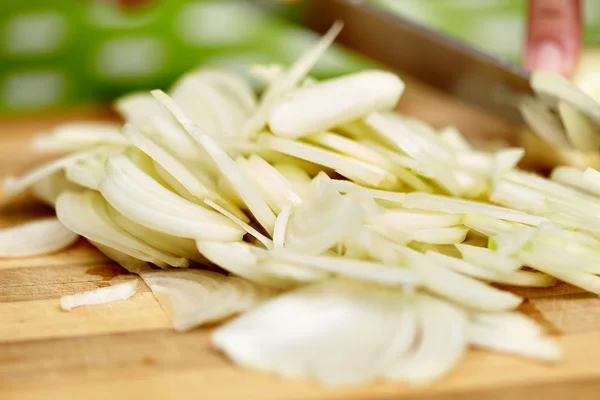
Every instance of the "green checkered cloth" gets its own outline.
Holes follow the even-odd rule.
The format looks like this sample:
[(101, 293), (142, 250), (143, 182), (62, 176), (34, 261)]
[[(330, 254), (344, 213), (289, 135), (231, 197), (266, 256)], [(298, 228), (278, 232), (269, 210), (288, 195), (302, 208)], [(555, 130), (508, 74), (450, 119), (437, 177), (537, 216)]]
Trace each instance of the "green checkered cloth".
[[(108, 0), (0, 0), (0, 114), (61, 107), (72, 104), (104, 102), (126, 92), (167, 86), (184, 72), (200, 64), (232, 69), (245, 72), (249, 64), (260, 62), (274, 62), (289, 63), (318, 39), (317, 35), (265, 13), (248, 2), (234, 1), (151, 0), (147, 5), (125, 9)], [(354, 71), (368, 65), (366, 61), (339, 48), (334, 48), (318, 63), (315, 74), (322, 77), (337, 75)]]

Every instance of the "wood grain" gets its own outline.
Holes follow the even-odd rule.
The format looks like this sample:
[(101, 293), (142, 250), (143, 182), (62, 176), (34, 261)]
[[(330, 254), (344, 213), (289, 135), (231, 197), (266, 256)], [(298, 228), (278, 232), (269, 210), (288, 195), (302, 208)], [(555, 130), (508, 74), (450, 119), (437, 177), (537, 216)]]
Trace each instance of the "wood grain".
[[(557, 337), (564, 350), (564, 359), (552, 366), (495, 353), (472, 350), (455, 371), (429, 388), (412, 388), (405, 385), (380, 383), (358, 388), (336, 389), (321, 388), (310, 382), (285, 381), (274, 376), (259, 374), (237, 368), (210, 347), (208, 328), (182, 334), (173, 332), (162, 309), (142, 282), (134, 297), (129, 300), (102, 305), (85, 307), (66, 312), (57, 308), (60, 296), (129, 279), (137, 279), (109, 261), (83, 240), (70, 249), (54, 255), (17, 260), (0, 260), (0, 399), (197, 399), (399, 399), (428, 400), (565, 399), (597, 399), (600, 387), (600, 300), (566, 284), (545, 290), (521, 289), (520, 293), (530, 298), (520, 309), (538, 320)], [(32, 133), (46, 130), (63, 121), (87, 119), (102, 120), (114, 117), (104, 110), (87, 110), (68, 114), (0, 122), (0, 175), (21, 171), (40, 158), (29, 151), (27, 143)], [(418, 90), (403, 99), (402, 110), (421, 111), (420, 116), (440, 126), (455, 123), (492, 135), (511, 128), (471, 110)], [(0, 226), (7, 226), (48, 214), (52, 211), (23, 197), (20, 201), (0, 206)]]

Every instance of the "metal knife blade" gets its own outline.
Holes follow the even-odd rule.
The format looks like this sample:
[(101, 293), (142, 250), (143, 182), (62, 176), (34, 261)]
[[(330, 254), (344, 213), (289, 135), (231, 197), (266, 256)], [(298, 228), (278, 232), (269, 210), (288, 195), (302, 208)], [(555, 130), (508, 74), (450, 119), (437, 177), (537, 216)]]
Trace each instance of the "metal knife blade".
[(305, 9), (298, 21), (317, 32), (324, 32), (337, 20), (344, 21), (344, 28), (337, 40), (346, 46), (413, 77), (471, 104), (516, 123), (524, 123), (517, 106), (522, 96), (534, 95), (529, 83), (530, 73), (524, 69), (448, 36), (364, 2), (345, 0), (305, 0)]

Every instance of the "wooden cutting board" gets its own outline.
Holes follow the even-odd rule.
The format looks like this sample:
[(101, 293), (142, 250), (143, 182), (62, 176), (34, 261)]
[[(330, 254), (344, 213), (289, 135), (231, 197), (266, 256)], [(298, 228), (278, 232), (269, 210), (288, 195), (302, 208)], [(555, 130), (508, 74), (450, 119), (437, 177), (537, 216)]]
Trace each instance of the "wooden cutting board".
[[(0, 260), (0, 399), (211, 399), (440, 399), (564, 399), (600, 399), (600, 300), (565, 284), (548, 290), (525, 290), (522, 294), (530, 298), (521, 309), (533, 316), (555, 335), (564, 350), (564, 359), (555, 365), (547, 365), (489, 352), (473, 350), (452, 373), (433, 386), (422, 388), (411, 388), (401, 384), (381, 384), (338, 390), (321, 388), (313, 383), (286, 381), (274, 376), (259, 374), (237, 368), (209, 346), (209, 329), (200, 329), (184, 334), (173, 332), (166, 316), (148, 288), (141, 281), (136, 294), (131, 299), (110, 304), (82, 307), (66, 313), (58, 308), (59, 296), (104, 286), (119, 281), (138, 278), (125, 272), (82, 240), (72, 248), (55, 255), (17, 260)], [(76, 120), (103, 120), (113, 118), (106, 110), (90, 109), (0, 122), (0, 175), (21, 172), (39, 158), (28, 150), (28, 141), (33, 133), (46, 130), (61, 122)], [(439, 126), (451, 123), (474, 135), (492, 135), (510, 131), (510, 127), (417, 87), (403, 99), (400, 107)], [(0, 226), (7, 226), (53, 213), (25, 197), (21, 201), (1, 206), (0, 211)]]

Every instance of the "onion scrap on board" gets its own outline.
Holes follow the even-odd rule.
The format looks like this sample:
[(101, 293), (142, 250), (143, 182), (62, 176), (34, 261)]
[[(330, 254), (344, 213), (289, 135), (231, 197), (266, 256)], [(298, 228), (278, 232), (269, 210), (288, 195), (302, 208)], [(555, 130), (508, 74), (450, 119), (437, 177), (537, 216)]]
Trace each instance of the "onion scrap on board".
[[(141, 277), (154, 292), (179, 332), (229, 319), (212, 332), (212, 344), (240, 366), (293, 378), (311, 378), (325, 385), (351, 385), (380, 380), (425, 384), (440, 378), (460, 362), (471, 346), (547, 362), (560, 360), (561, 350), (534, 320), (516, 311), (523, 299), (509, 290), (511, 286), (548, 288), (562, 281), (600, 295), (600, 171), (569, 166), (557, 167), (548, 179), (517, 168), (524, 151), (520, 148), (476, 149), (453, 127), (436, 130), (424, 122), (392, 112), (405, 87), (401, 79), (386, 71), (367, 71), (319, 82), (306, 75), (342, 29), (339, 23), (292, 66), (253, 66), (251, 70), (266, 86), (259, 97), (244, 79), (226, 71), (199, 69), (186, 74), (167, 92), (134, 93), (117, 100), (116, 107), (126, 121), (122, 127), (93, 123), (68, 124), (33, 140), (36, 151), (62, 153), (60, 158), (25, 175), (5, 178), (4, 195), (12, 196), (28, 189), (41, 201), (56, 208), (57, 218), (0, 230), (0, 257), (20, 257), (60, 251), (82, 236), (113, 260)], [(533, 129), (552, 143), (572, 146), (582, 151), (597, 151), (600, 144), (596, 123), (600, 110), (597, 102), (569, 82), (550, 74), (534, 74), (533, 85), (540, 97), (527, 100), (521, 108)], [(131, 297), (136, 287), (127, 284), (62, 298), (63, 308)], [(547, 108), (558, 105), (563, 124)]]

